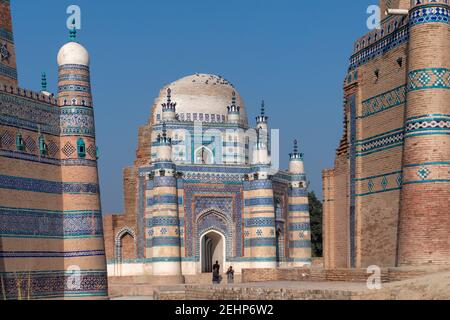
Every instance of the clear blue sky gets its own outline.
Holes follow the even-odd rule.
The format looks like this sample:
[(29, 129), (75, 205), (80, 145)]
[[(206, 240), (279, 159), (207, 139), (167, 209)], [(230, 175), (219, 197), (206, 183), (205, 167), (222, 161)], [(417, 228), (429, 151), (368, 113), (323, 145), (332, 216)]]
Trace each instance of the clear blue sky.
[(251, 122), (258, 111), (261, 99), (265, 98), (272, 128), (281, 128), (281, 147), (283, 168), (287, 166), (288, 154), (292, 148), (292, 139), (299, 138), (305, 157), (307, 173), (311, 183), (311, 190), (322, 196), (321, 171), (325, 168), (332, 167), (335, 151), (342, 133), (342, 105), (343, 97), (342, 86), (354, 40), (366, 33), (367, 7), (371, 4), (377, 4), (377, 0), (304, 1), (294, 0), (228, 0), (224, 1), (202, 0), (131, 0), (127, 1), (85, 0), (74, 1), (58, 0), (42, 0), (36, 1), (12, 0), (20, 83), (21, 87), (40, 90), (40, 72), (47, 71), (51, 91), (56, 92), (57, 70), (56, 55), (59, 48), (68, 39), (66, 7), (72, 3), (82, 7), (82, 28), (77, 39), (90, 51), (98, 144), (101, 152), (100, 167), (103, 209), (105, 213), (123, 212), (122, 169), (132, 164), (135, 157), (138, 127), (147, 122), (153, 102), (162, 86), (184, 76), (198, 72), (220, 74), (235, 84), (245, 101)]

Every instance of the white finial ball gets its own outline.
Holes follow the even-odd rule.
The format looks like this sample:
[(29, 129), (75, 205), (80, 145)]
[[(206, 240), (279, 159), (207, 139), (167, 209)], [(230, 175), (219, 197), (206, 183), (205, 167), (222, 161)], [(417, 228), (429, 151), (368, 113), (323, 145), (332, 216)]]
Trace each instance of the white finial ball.
[(88, 51), (80, 44), (76, 42), (69, 42), (62, 47), (59, 52), (57, 58), (58, 66), (73, 64), (87, 66), (89, 66), (90, 60)]

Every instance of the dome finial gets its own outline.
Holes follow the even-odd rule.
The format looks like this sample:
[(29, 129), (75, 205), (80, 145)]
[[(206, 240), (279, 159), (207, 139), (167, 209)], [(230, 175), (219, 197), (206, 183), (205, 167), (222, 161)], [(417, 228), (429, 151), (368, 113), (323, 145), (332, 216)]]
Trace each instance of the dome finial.
[(262, 100), (261, 109), (261, 115), (264, 116), (265, 116), (265, 102), (266, 101)]
[(293, 160), (303, 160), (304, 155), (301, 153), (299, 153), (298, 140), (296, 139), (295, 138), (294, 143), (293, 153), (290, 154), (290, 159)]
[(76, 40), (77, 32), (76, 27), (76, 23), (75, 19), (73, 19), (72, 26), (72, 27), (69, 32), (69, 39), (71, 42), (75, 42)]
[(46, 92), (47, 90), (47, 80), (46, 73), (44, 72), (42, 72), (41, 77), (41, 90), (42, 92)]

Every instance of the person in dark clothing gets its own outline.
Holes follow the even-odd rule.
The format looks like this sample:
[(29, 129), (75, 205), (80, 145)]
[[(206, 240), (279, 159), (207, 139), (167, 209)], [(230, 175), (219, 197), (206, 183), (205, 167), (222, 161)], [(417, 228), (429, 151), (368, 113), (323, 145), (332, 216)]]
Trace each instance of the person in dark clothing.
[(229, 284), (233, 284), (234, 282), (234, 270), (232, 266), (230, 266), (226, 274), (227, 274), (228, 285)]
[(216, 262), (213, 266), (213, 283), (216, 284), (220, 284), (221, 280), (220, 273), (220, 266), (218, 261), (216, 261)]

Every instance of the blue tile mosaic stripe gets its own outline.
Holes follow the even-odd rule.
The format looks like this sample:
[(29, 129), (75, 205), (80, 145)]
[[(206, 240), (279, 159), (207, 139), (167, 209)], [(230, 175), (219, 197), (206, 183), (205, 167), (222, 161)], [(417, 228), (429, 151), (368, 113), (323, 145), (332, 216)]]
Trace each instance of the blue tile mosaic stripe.
[(299, 188), (293, 188), (288, 190), (288, 196), (293, 197), (307, 197), (308, 195), (308, 191), (307, 189)]
[(57, 136), (60, 134), (60, 117), (59, 108), (54, 105), (48, 104), (42, 101), (38, 101), (25, 97), (8, 93), (0, 92), (0, 119), (1, 123), (7, 125), (15, 127)]
[(271, 196), (271, 198), (257, 198), (245, 199), (245, 206), (273, 206), (274, 204), (274, 200)]
[(38, 238), (63, 239), (101, 237), (103, 236), (102, 214), (98, 211), (68, 211), (64, 212), (58, 211), (49, 211), (43, 210), (14, 208), (0, 207), (0, 236), (12, 238)]
[(7, 300), (17, 300), (21, 296), (28, 295), (26, 288), (22, 288), (22, 293), (19, 294), (17, 285), (18, 281), (27, 284), (30, 280), (30, 299), (68, 298), (73, 297), (107, 297), (107, 273), (103, 270), (82, 270), (77, 273), (80, 279), (80, 286), (70, 286), (70, 280), (74, 273), (66, 271), (45, 271), (23, 272), (5, 273), (0, 271), (0, 276), (3, 280), (4, 291), (3, 292)]
[(276, 245), (276, 238), (274, 237), (272, 238), (259, 238), (245, 239), (245, 244), (244, 242), (245, 247), (275, 247)]
[(104, 256), (106, 251), (100, 250), (90, 250), (88, 251), (68, 251), (64, 252), (40, 251), (16, 251), (12, 252), (6, 251), (0, 251), (0, 258), (8, 259), (31, 258), (64, 258), (85, 257)]
[(311, 248), (311, 241), (307, 240), (299, 240), (297, 241), (289, 241), (289, 247), (292, 248)]
[(177, 237), (156, 237), (148, 238), (147, 241), (147, 246), (155, 248), (156, 247), (176, 247), (180, 246), (180, 237), (176, 236)]
[(394, 32), (365, 48), (354, 54), (350, 59), (350, 64), (349, 69), (350, 71), (354, 70), (378, 57), (383, 55), (387, 53), (391, 50), (398, 47), (403, 44), (407, 43), (409, 39), (409, 29), (406, 24), (398, 29)]
[(309, 205), (307, 204), (302, 204), (300, 205), (289, 205), (288, 208), (289, 212), (309, 212)]
[(406, 103), (406, 95), (407, 93), (406, 88), (406, 84), (366, 100), (362, 102), (362, 113), (356, 119), (364, 119), (379, 113), (402, 105)]
[(352, 95), (348, 97), (348, 102), (350, 113), (350, 150), (349, 154), (350, 170), (350, 197), (349, 218), (350, 240), (350, 264), (353, 269), (356, 264), (356, 238), (355, 240), (356, 232), (356, 181), (355, 183), (357, 164), (356, 159), (357, 151), (356, 147), (357, 139), (357, 116), (356, 95)]
[(416, 136), (431, 135), (446, 135), (450, 134), (450, 115), (442, 114), (430, 114), (416, 117), (408, 119), (405, 124), (405, 132), (406, 130), (405, 138), (408, 138)]
[(397, 171), (393, 172), (370, 177), (354, 179), (362, 185), (368, 186), (362, 190), (367, 190), (367, 192), (363, 192), (356, 195), (356, 197), (365, 197), (375, 195), (382, 193), (389, 192), (398, 191), (402, 189), (403, 181), (403, 171)]
[(99, 192), (99, 186), (96, 184), (70, 183), (64, 183), (42, 180), (33, 179), (0, 175), (0, 188), (3, 189), (17, 190), (24, 191), (40, 193), (57, 194), (90, 194), (97, 195)]
[(311, 226), (310, 223), (306, 223), (306, 222), (304, 223), (290, 223), (288, 227), (288, 230), (291, 231), (310, 231)]
[(146, 218), (148, 228), (153, 227), (158, 227), (162, 226), (162, 227), (166, 226), (171, 227), (177, 227), (181, 225), (184, 225), (184, 219), (180, 219), (177, 217), (162, 217), (154, 216), (154, 217), (147, 219)]
[(421, 69), (410, 71), (408, 75), (408, 92), (414, 91), (432, 89), (450, 89), (450, 69), (444, 68), (424, 68), (426, 69)]
[(176, 205), (178, 202), (178, 197), (174, 195), (160, 195), (158, 196), (157, 196), (150, 198), (147, 199), (147, 204), (148, 206), (159, 205)]
[(356, 156), (358, 157), (370, 155), (379, 152), (392, 149), (392, 148), (399, 147), (403, 146), (404, 142), (404, 128), (400, 128), (363, 140), (359, 140), (356, 144), (357, 148), (357, 152)]
[(259, 227), (275, 227), (275, 219), (273, 218), (250, 218), (244, 220), (244, 224), (246, 228)]
[(17, 70), (6, 65), (1, 62), (0, 63), (0, 74), (4, 75), (13, 79), (17, 79)]
[(426, 6), (422, 6), (417, 8), (410, 13), (410, 26), (412, 27), (423, 24), (428, 23), (440, 23), (449, 24), (449, 12), (448, 7), (440, 6), (436, 4), (431, 4)]

